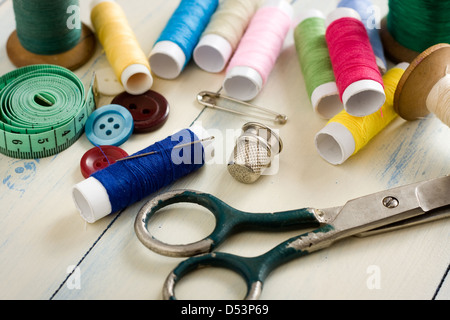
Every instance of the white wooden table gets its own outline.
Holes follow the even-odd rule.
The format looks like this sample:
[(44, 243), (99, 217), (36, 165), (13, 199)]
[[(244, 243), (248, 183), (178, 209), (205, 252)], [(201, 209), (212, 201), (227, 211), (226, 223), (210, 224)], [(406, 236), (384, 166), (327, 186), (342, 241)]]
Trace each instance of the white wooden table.
[[(154, 133), (134, 136), (121, 147), (129, 153), (137, 151), (199, 121), (216, 136), (218, 151), (214, 162), (165, 189), (188, 188), (211, 193), (238, 209), (256, 212), (280, 211), (308, 206), (322, 208), (341, 205), (350, 199), (389, 188), (450, 174), (450, 129), (431, 116), (422, 121), (408, 122), (398, 119), (377, 137), (364, 149), (341, 166), (332, 166), (320, 158), (314, 146), (314, 136), (327, 123), (315, 114), (310, 106), (291, 34), (266, 86), (253, 103), (288, 114), (289, 120), (286, 125), (278, 127), (285, 146), (277, 175), (265, 176), (253, 185), (244, 185), (233, 179), (226, 170), (226, 163), (235, 141), (226, 132), (237, 132), (249, 119), (218, 111), (204, 110), (195, 100), (197, 93), (203, 90), (215, 91), (221, 87), (224, 74), (208, 74), (191, 62), (180, 77), (171, 81), (155, 78), (153, 89), (164, 95), (171, 104), (171, 113), (165, 126)], [(79, 167), (80, 157), (93, 146), (84, 136), (70, 148), (54, 157), (32, 160), (18, 160), (0, 154), (0, 299), (162, 299), (161, 290), (166, 277), (181, 260), (161, 256), (146, 249), (137, 239), (133, 227), (137, 212), (147, 199), (130, 207), (120, 214), (109, 216), (94, 224), (86, 224), (79, 215), (72, 199), (71, 188), (83, 179)], [(450, 260), (450, 221), (446, 220), (363, 239), (347, 239), (329, 248), (282, 266), (269, 276), (261, 298), (270, 300), (320, 299), (450, 299), (450, 277), (447, 273)], [(144, 51), (149, 53), (159, 34), (179, 2), (174, 0), (117, 0), (123, 7)], [(178, 296), (190, 299), (240, 299), (245, 293), (245, 286), (237, 275), (212, 270), (200, 275), (195, 274), (177, 287)], [(198, 208), (191, 212), (171, 210), (159, 219), (153, 233), (161, 239), (168, 241), (197, 240), (213, 228), (213, 221)], [(237, 235), (221, 247), (220, 251), (249, 256), (261, 254), (289, 237), (300, 234), (296, 231), (272, 234), (253, 232)], [(0, 1), (0, 43), (4, 44), (15, 27), (12, 1)], [(87, 87), (93, 71), (110, 67), (99, 47), (96, 54), (89, 63), (76, 72)], [(295, 14), (314, 7), (329, 13), (339, 1), (322, 1), (302, 0), (294, 4)], [(14, 70), (3, 44), (0, 51), (0, 74)], [(90, 26), (89, 1), (81, 1), (82, 20)], [(387, 13), (387, 1), (375, 1), (383, 13)], [(102, 105), (109, 103), (113, 97), (101, 97)], [(178, 237), (167, 237), (168, 232)]]

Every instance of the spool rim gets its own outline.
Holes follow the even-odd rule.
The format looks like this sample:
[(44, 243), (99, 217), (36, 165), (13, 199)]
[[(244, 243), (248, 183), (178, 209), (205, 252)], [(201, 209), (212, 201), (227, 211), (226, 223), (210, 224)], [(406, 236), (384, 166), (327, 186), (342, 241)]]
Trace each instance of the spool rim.
[(407, 48), (402, 45), (395, 40), (388, 29), (387, 24), (387, 17), (384, 17), (381, 21), (381, 26), (380, 35), (385, 51), (387, 57), (395, 63), (407, 62), (411, 63), (420, 53)]
[(443, 43), (432, 46), (420, 54), (413, 60), (401, 79), (396, 90), (394, 98), (394, 109), (403, 119), (411, 121), (426, 117), (430, 112), (427, 107), (426, 103), (429, 93), (439, 80), (443, 78), (445, 69), (442, 65), (443, 72), (438, 72), (437, 68), (441, 66), (440, 61), (450, 61), (450, 44)]
[(96, 39), (94, 34), (88, 26), (82, 23), (82, 31), (79, 43), (73, 48), (63, 53), (52, 55), (41, 55), (33, 53), (25, 49), (21, 44), (17, 35), (17, 31), (13, 31), (7, 42), (7, 53), (11, 62), (18, 68), (30, 65), (39, 64), (50, 64), (62, 66), (72, 71), (76, 70), (88, 62), (95, 53), (96, 45)]

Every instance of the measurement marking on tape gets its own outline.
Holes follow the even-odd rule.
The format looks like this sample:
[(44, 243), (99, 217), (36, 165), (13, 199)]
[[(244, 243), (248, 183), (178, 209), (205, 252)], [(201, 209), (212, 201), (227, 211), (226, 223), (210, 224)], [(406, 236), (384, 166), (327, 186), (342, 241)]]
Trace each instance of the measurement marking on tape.
[[(28, 159), (48, 157), (63, 151), (75, 143), (84, 132), (84, 127), (88, 117), (96, 109), (97, 92), (95, 74), (92, 79), (90, 87), (86, 95), (84, 87), (80, 79), (72, 72), (62, 67), (50, 65), (34, 65), (18, 69), (0, 77), (1, 90), (0, 95), (0, 131), (3, 131), (3, 138), (0, 142), (0, 153), (15, 158)], [(35, 97), (47, 97), (50, 103), (44, 103)]]

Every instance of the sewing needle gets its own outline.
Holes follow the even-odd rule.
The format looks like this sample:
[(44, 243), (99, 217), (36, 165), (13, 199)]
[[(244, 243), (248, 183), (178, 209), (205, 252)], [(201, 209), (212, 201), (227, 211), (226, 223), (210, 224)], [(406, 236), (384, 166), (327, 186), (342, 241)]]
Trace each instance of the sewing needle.
[[(216, 138), (213, 136), (211, 137), (196, 141), (180, 145), (174, 147), (173, 149), (180, 149), (184, 147), (190, 146), (196, 144), (207, 141), (213, 140)], [(152, 152), (136, 155), (127, 157), (120, 159), (117, 160), (117, 162), (134, 159), (143, 157), (155, 154), (159, 152), (160, 151), (152, 151)]]

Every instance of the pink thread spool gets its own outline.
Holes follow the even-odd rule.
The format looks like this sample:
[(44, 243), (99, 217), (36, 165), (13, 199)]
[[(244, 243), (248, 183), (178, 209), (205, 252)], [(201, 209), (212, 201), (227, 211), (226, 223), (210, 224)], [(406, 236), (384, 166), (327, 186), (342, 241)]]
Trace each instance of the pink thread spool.
[(268, 0), (265, 5), (258, 10), (252, 19), (234, 55), (229, 64), (223, 86), (228, 95), (236, 99), (246, 101), (254, 99), (259, 93), (264, 86), (270, 74), (274, 67), (282, 48), (288, 32), (291, 26), (293, 11), (291, 5), (283, 0)]
[(386, 98), (382, 77), (376, 62), (376, 58), (372, 49), (369, 37), (359, 15), (355, 10), (348, 8), (338, 8), (331, 13), (327, 18), (326, 23), (327, 27), (326, 36), (334, 72), (341, 99), (347, 112), (354, 116), (360, 117), (369, 115), (375, 112), (381, 108), (385, 102)]

